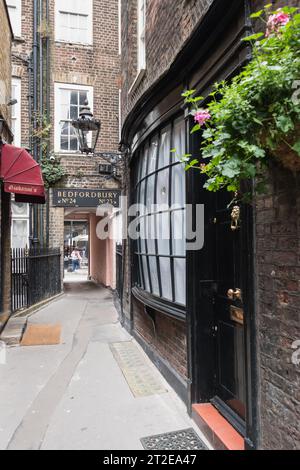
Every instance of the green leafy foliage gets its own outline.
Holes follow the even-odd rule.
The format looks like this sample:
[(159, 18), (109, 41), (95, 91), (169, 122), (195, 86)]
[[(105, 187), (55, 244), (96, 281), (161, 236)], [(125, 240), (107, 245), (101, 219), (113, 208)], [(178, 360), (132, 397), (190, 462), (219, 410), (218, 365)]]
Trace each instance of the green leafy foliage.
[(41, 162), (41, 166), (45, 187), (47, 188), (51, 187), (61, 180), (62, 178), (66, 173), (59, 160), (57, 159), (51, 160), (44, 158)]
[[(191, 132), (202, 132), (201, 157), (208, 160), (206, 164), (198, 166), (208, 177), (204, 187), (213, 192), (224, 188), (232, 192), (240, 191), (242, 180), (256, 178), (256, 191), (264, 190), (264, 170), (277, 146), (289, 140), (289, 146), (300, 156), (300, 142), (298, 133), (300, 117), (299, 95), (295, 100), (295, 83), (300, 84), (300, 16), (295, 8), (284, 7), (281, 11), (291, 16), (289, 22), (278, 31), (270, 34), (260, 33), (247, 37), (246, 40), (251, 42), (253, 47), (253, 57), (239, 75), (230, 82), (222, 82), (215, 85), (207, 106), (211, 119), (202, 127), (196, 124)], [(200, 100), (195, 96), (195, 90), (184, 92), (185, 102), (192, 107), (194, 114)], [(266, 22), (269, 15), (275, 13), (270, 10), (270, 5), (252, 15), (254, 19), (259, 18)], [(194, 161), (187, 164), (187, 168), (194, 167)]]

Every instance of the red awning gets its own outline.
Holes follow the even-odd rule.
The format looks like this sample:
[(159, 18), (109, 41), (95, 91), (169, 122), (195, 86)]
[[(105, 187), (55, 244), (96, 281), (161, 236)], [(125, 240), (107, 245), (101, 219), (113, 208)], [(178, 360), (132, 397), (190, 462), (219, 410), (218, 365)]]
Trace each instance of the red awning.
[(7, 144), (3, 144), (1, 153), (0, 176), (4, 183), (4, 191), (10, 193), (14, 193), (16, 202), (38, 203), (41, 204), (45, 203), (45, 192), (43, 179), (41, 169), (39, 165), (25, 149), (20, 148)]

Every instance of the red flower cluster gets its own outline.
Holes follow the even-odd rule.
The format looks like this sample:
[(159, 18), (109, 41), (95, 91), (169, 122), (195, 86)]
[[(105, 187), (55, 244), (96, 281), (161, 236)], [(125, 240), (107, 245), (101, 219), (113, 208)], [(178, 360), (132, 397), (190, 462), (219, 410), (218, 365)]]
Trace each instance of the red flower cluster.
[(267, 28), (266, 35), (268, 38), (271, 34), (275, 33), (275, 34), (279, 32), (280, 28), (284, 26), (288, 23), (290, 19), (289, 15), (280, 10), (278, 12), (270, 16), (267, 23)]

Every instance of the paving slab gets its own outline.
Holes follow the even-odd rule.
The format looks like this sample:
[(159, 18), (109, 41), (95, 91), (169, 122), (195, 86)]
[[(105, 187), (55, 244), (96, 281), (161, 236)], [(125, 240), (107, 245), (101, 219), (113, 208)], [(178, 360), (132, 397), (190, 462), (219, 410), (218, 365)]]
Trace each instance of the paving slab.
[[(133, 338), (123, 329), (118, 321), (111, 292), (90, 282), (73, 282), (66, 285), (65, 295), (28, 318), (29, 323), (62, 324), (62, 341), (60, 345), (8, 348), (6, 364), (0, 366), (0, 449), (25, 450), (49, 449), (58, 450), (62, 449), (129, 450), (142, 449), (141, 438), (182, 430), (193, 427), (203, 440), (207, 443), (187, 414), (186, 408)], [(140, 393), (132, 393), (134, 389)]]

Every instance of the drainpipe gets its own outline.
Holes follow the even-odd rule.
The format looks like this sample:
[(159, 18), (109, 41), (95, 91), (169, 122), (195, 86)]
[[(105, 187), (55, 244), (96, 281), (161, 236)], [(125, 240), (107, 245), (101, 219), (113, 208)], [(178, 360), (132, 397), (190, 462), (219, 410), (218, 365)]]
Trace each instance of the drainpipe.
[[(33, 129), (32, 122), (32, 111), (33, 89), (33, 84), (32, 80), (33, 74), (33, 60), (32, 53), (31, 53), (28, 59), (28, 108), (29, 130), (29, 145), (30, 153), (34, 152), (33, 151), (33, 140), (32, 133)], [(33, 238), (33, 205), (30, 205), (29, 216), (29, 223), (30, 231), (29, 238), (32, 242)]]
[[(37, 40), (38, 18), (38, 0), (34, 0), (33, 3), (33, 58), (32, 62), (33, 80), (33, 84), (32, 88), (33, 94), (33, 132), (36, 132), (37, 128), (38, 97), (38, 63), (37, 65), (38, 57), (38, 44)], [(39, 213), (37, 205), (33, 205), (32, 210), (32, 216), (33, 230), (32, 237), (31, 241), (34, 247), (39, 243), (38, 234), (38, 229), (39, 225), (38, 220)], [(35, 135), (33, 138), (33, 158), (38, 162), (38, 153), (37, 138)]]
[[(43, 0), (39, 0), (38, 24), (39, 30), (38, 34), (39, 44), (39, 105), (39, 117), (40, 125), (43, 125), (43, 118), (44, 108), (43, 97), (44, 93), (43, 76), (43, 35), (41, 29), (43, 26)], [(39, 234), (40, 244), (44, 241), (44, 206), (39, 206)], [(39, 155), (38, 159), (40, 163), (43, 157), (42, 140), (43, 139), (39, 139)]]
[[(50, 114), (50, 43), (48, 33), (46, 36), (46, 67), (45, 73), (46, 75), (46, 110), (45, 108), (47, 118), (47, 122), (49, 122)], [(46, 203), (46, 246), (49, 247), (49, 235), (50, 215), (49, 196)], [(45, 12), (46, 24), (49, 25), (49, 0), (46, 0)], [(47, 153), (46, 158), (49, 159), (49, 142), (48, 140), (47, 149)]]

